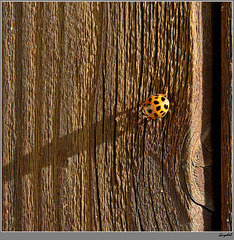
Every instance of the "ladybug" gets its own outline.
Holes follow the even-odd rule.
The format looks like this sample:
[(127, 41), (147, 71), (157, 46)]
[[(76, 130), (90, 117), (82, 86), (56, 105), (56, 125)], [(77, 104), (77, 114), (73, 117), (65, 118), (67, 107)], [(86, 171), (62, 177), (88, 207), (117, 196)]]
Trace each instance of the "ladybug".
[(140, 112), (143, 116), (143, 118), (151, 119), (156, 120), (157, 118), (164, 117), (168, 111), (169, 109), (169, 101), (166, 97), (165, 98), (166, 94), (155, 94), (157, 95), (153, 95), (148, 98), (141, 104), (140, 108)]

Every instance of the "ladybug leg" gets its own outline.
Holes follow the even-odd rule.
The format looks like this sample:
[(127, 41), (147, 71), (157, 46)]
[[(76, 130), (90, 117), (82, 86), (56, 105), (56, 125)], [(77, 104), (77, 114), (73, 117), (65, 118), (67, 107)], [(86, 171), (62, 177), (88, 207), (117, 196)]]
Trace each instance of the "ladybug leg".
[(143, 115), (143, 111), (142, 104), (139, 109), (139, 113), (142, 115)]
[(143, 117), (146, 118), (148, 117), (148, 115), (144, 110)]
[(146, 114), (145, 109), (142, 109), (141, 113), (143, 116), (143, 118), (149, 118), (147, 116), (147, 112)]
[(144, 117), (142, 118), (146, 118), (145, 110), (141, 107), (139, 111), (139, 113)]

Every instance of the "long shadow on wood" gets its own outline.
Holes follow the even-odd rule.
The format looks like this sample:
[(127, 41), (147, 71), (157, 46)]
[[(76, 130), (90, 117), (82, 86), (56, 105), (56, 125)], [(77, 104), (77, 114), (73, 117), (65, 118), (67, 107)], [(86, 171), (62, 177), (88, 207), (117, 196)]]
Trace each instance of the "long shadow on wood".
[[(74, 141), (82, 138), (83, 134), (83, 129), (94, 128), (101, 128), (103, 124), (103, 120), (99, 121), (99, 122), (86, 126), (60, 138), (58, 140), (54, 139), (49, 143), (41, 147), (39, 152), (33, 151), (25, 155), (19, 160), (23, 162), (23, 167), (21, 170), (21, 177), (28, 174), (33, 173), (34, 170), (31, 163), (34, 158), (39, 155), (41, 160), (40, 167), (44, 168), (54, 164), (54, 156), (52, 151), (49, 151), (49, 149), (59, 149), (58, 153), (60, 156), (60, 164), (59, 168), (67, 166), (68, 162), (68, 158), (73, 156), (77, 154), (81, 154), (85, 151), (89, 151), (90, 149), (85, 149), (81, 141)], [(163, 175), (165, 183), (176, 201), (175, 204), (179, 206), (183, 206), (187, 210), (186, 201), (180, 197), (182, 197), (180, 192), (178, 192), (178, 188), (175, 181), (172, 177), (169, 177), (169, 173), (170, 169), (163, 163), (164, 166)], [(131, 129), (136, 130), (141, 127), (143, 127), (143, 123), (140, 127), (139, 122), (138, 111), (133, 111), (130, 109), (116, 114), (116, 119), (117, 117), (120, 121), (123, 117), (123, 124), (128, 124), (127, 120), (128, 118), (132, 120), (131, 125)], [(143, 166), (139, 165), (140, 169), (136, 169), (136, 174), (133, 178), (136, 191), (136, 197), (138, 198), (137, 202), (142, 203), (142, 199), (140, 187), (143, 181), (142, 180), (140, 174)], [(13, 176), (12, 176), (10, 171), (13, 167), (15, 163), (10, 163), (3, 167), (3, 182), (11, 181)], [(189, 231), (188, 227), (189, 225), (189, 216), (187, 211), (182, 211), (180, 216), (175, 216), (172, 218), (180, 218), (180, 222), (184, 223), (185, 229)], [(96, 147), (104, 143), (103, 138), (96, 137)], [(108, 121), (114, 124), (114, 116), (105, 117), (105, 121)], [(162, 193), (163, 202), (167, 204), (170, 201), (164, 193)], [(127, 133), (122, 131), (116, 131), (116, 138), (117, 138)], [(110, 135), (106, 135), (105, 142), (109, 142), (113, 140)], [(151, 192), (153, 186), (149, 185), (146, 190), (147, 191)], [(156, 159), (154, 154), (148, 154), (152, 159)], [(155, 221), (157, 224), (157, 219), (155, 215)], [(153, 201), (152, 204), (158, 204)], [(147, 158), (147, 155), (143, 156)], [(42, 171), (39, 168), (38, 171)], [(166, 205), (163, 207), (167, 208)], [(154, 205), (151, 206), (154, 208)]]
[[(21, 177), (25, 175), (34, 172), (31, 164), (32, 158), (33, 160), (38, 154), (42, 160), (41, 165), (40, 163), (41, 168), (47, 167), (53, 164), (54, 152), (49, 150), (58, 149), (60, 155), (62, 159), (60, 167), (64, 167), (68, 164), (67, 159), (77, 154), (81, 154), (85, 151), (89, 151), (89, 149), (85, 149), (83, 143), (78, 139), (82, 139), (83, 135), (83, 129), (90, 129), (101, 128), (103, 124), (103, 119), (98, 122), (90, 125), (88, 124), (81, 129), (77, 129), (77, 130), (62, 137), (58, 139), (52, 139), (51, 142), (46, 144), (40, 148), (39, 152), (34, 150), (27, 154), (23, 156), (20, 160), (23, 164), (23, 168), (21, 170)], [(3, 182), (11, 181), (13, 176), (10, 170), (14, 168), (15, 161), (14, 161), (4, 166), (3, 167), (2, 171), (3, 175)], [(131, 110), (127, 110), (116, 114), (116, 118), (118, 117), (122, 117), (127, 115), (131, 121), (133, 118), (132, 124), (136, 124), (138, 112), (134, 112)], [(111, 122), (114, 126), (114, 116), (108, 116), (110, 117), (105, 117), (105, 121)], [(103, 139), (97, 137), (96, 142), (96, 146), (103, 144)], [(111, 141), (111, 135), (105, 135), (105, 141), (107, 142)], [(116, 131), (116, 137), (122, 136), (121, 135), (126, 132), (121, 131)]]

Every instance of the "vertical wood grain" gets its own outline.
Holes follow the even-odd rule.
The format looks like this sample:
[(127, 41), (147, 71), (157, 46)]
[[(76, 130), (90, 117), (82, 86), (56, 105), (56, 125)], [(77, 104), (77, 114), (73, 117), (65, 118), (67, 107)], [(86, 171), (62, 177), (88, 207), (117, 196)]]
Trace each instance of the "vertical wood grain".
[(222, 68), (221, 77), (222, 84), (221, 93), (221, 100), (222, 104), (221, 111), (221, 172), (221, 183), (222, 187), (221, 194), (221, 222), (222, 226), (221, 227), (222, 231), (232, 231), (232, 166), (233, 155), (232, 122), (232, 40), (232, 14), (232, 3), (222, 3), (221, 10), (221, 70)]
[[(205, 162), (205, 156), (202, 147), (206, 135), (202, 128), (204, 84), (204, 51), (206, 40), (212, 38), (203, 34), (203, 7), (201, 3), (88, 3), (7, 3), (3, 4), (3, 223), (2, 227), (4, 231), (20, 230), (31, 231), (194, 231), (211, 230), (212, 214), (204, 216), (207, 209), (213, 211), (213, 197), (207, 193), (205, 172), (200, 164)], [(138, 114), (138, 106), (148, 95), (166, 92), (171, 104), (170, 112), (162, 120), (145, 122)], [(207, 72), (208, 77), (211, 71), (208, 65)]]

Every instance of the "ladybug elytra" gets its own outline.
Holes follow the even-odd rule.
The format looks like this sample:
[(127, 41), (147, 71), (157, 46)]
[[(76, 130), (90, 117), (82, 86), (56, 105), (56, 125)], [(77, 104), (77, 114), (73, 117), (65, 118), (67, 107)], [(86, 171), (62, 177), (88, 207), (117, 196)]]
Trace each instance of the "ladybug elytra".
[(145, 118), (155, 120), (158, 118), (163, 117), (165, 116), (169, 109), (169, 101), (166, 97), (165, 98), (166, 94), (155, 94), (157, 95), (153, 95), (148, 98), (141, 104), (140, 108), (140, 112), (143, 116)]

